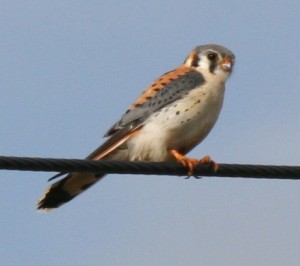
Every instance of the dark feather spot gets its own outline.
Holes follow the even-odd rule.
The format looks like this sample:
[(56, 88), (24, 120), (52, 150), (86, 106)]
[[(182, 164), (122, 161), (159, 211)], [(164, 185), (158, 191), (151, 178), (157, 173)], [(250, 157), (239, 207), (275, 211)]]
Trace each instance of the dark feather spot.
[(180, 113), (180, 111), (178, 111), (177, 110), (176, 115), (179, 115)]

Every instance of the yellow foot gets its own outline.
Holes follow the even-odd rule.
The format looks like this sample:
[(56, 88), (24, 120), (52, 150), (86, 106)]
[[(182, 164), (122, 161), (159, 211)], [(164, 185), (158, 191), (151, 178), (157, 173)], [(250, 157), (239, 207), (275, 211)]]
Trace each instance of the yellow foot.
[(203, 163), (207, 163), (211, 164), (212, 168), (215, 172), (218, 170), (219, 166), (215, 161), (211, 160), (210, 156), (207, 156), (203, 157), (203, 158), (199, 160), (199, 164)]
[(181, 154), (175, 150), (170, 150), (170, 152), (178, 162), (188, 169), (188, 176), (194, 176), (194, 168), (199, 164), (205, 163), (209, 163), (211, 164), (214, 171), (216, 171), (218, 168), (218, 164), (211, 160), (212, 159), (208, 156), (205, 156), (205, 157), (199, 160), (194, 158), (190, 158), (185, 156)]

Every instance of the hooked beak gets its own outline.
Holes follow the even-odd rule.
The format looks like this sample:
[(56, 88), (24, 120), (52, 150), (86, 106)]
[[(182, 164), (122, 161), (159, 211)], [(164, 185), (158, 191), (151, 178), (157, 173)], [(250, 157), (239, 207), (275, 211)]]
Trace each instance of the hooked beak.
[(220, 64), (221, 68), (225, 71), (226, 71), (230, 72), (232, 69), (234, 63), (234, 59), (230, 58), (226, 58), (224, 59), (220, 62)]

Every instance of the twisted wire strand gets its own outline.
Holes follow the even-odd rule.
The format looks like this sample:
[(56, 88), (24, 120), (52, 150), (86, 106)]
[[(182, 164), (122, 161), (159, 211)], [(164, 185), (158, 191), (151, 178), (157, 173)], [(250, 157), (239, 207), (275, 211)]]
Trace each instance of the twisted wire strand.
[[(99, 161), (90, 160), (70, 159), (44, 158), (22, 157), (0, 156), (0, 169), (5, 170), (38, 171), (61, 172), (90, 172), (101, 173), (132, 174), (155, 175), (164, 175), (187, 176), (187, 169), (180, 164), (175, 162), (139, 162), (103, 160)], [(286, 166), (238, 164), (219, 164), (219, 168), (215, 171), (212, 166), (213, 165), (209, 164), (200, 164), (194, 168), (194, 174), (198, 176), (235, 177), (252, 178), (283, 179), (300, 179), (300, 166)]]

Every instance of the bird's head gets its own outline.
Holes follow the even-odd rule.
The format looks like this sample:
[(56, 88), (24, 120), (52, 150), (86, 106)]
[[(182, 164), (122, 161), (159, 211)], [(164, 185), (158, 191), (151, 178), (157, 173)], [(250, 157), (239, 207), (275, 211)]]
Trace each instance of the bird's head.
[(228, 78), (232, 71), (235, 60), (235, 56), (231, 51), (224, 47), (219, 45), (213, 44), (204, 45), (198, 46), (190, 53), (184, 62), (184, 65), (195, 68), (200, 71), (203, 70), (208, 72), (214, 75), (217, 75), (226, 79)]

